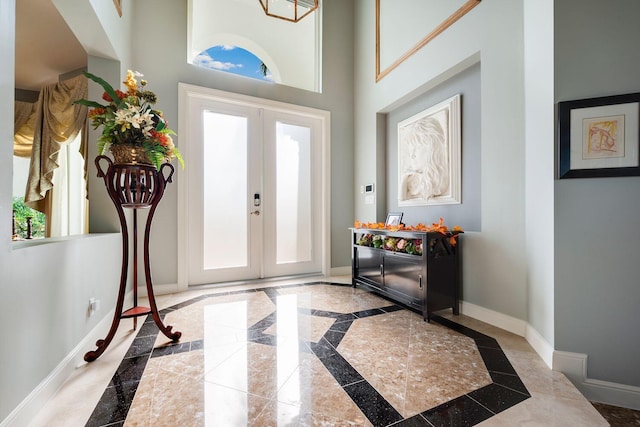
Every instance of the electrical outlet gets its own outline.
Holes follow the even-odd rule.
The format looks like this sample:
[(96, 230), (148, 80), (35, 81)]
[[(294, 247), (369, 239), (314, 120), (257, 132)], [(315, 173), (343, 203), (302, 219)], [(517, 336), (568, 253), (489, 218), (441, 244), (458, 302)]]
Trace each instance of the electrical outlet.
[(90, 298), (89, 303), (89, 315), (91, 316), (97, 312), (99, 309), (100, 311), (100, 300), (99, 300), (95, 298)]

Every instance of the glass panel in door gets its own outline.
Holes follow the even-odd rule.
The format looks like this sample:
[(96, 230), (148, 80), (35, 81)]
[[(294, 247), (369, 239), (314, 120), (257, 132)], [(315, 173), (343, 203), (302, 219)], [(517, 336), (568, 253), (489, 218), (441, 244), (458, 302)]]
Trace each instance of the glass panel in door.
[(201, 160), (190, 164), (189, 171), (193, 185), (189, 187), (190, 215), (188, 227), (192, 244), (189, 249), (189, 285), (260, 278), (261, 272), (262, 225), (259, 209), (253, 206), (253, 194), (261, 192), (261, 152), (259, 114), (255, 109), (213, 102), (199, 106), (199, 117), (195, 118), (193, 126), (197, 126), (200, 140), (198, 156)]
[(288, 114), (265, 111), (265, 164), (264, 169), (265, 195), (264, 218), (265, 222), (264, 261), (265, 277), (300, 274), (316, 273), (320, 271), (319, 251), (320, 229), (317, 215), (320, 197), (319, 190), (319, 168), (313, 161), (319, 158), (317, 151), (319, 145), (318, 126), (314, 119)]
[(247, 118), (208, 111), (203, 112), (204, 135), (204, 161), (205, 167), (203, 173), (204, 190), (203, 199), (203, 265), (205, 269), (214, 269), (236, 267), (245, 267), (249, 264), (248, 241), (248, 207), (246, 194), (247, 184)]

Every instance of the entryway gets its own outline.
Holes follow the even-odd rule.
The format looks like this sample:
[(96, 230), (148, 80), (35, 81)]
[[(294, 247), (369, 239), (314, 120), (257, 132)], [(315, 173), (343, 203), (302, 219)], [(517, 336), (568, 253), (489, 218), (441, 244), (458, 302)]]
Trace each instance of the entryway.
[(322, 274), (327, 260), (328, 213), (327, 156), (329, 120), (327, 112), (185, 85), (181, 85), (181, 131), (180, 145), (187, 162), (184, 175), (187, 181), (185, 202), (186, 240), (186, 273), (188, 285), (215, 283), (306, 274)]

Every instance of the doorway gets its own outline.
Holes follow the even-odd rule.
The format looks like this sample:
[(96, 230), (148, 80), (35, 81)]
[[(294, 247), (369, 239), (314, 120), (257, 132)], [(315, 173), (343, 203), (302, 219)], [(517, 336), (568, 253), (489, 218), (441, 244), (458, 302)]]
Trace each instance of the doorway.
[(181, 84), (181, 142), (187, 164), (185, 171), (186, 181), (184, 206), (185, 240), (184, 274), (179, 274), (187, 285), (194, 285), (308, 274), (321, 274), (326, 271), (328, 239), (328, 212), (327, 157), (328, 113), (316, 110)]

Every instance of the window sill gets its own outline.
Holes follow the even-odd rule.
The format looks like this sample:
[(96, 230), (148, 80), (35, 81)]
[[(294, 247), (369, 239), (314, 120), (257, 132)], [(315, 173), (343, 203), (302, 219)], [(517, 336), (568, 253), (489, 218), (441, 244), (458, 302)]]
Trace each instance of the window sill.
[(119, 233), (91, 233), (89, 234), (75, 235), (71, 236), (48, 238), (43, 238), (26, 240), (22, 240), (12, 241), (11, 246), (12, 250), (17, 250), (32, 247), (43, 245), (53, 244), (90, 238), (90, 239), (108, 236), (111, 236), (115, 234), (121, 234)]

